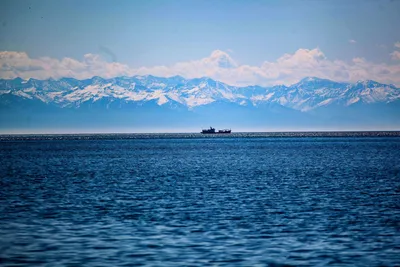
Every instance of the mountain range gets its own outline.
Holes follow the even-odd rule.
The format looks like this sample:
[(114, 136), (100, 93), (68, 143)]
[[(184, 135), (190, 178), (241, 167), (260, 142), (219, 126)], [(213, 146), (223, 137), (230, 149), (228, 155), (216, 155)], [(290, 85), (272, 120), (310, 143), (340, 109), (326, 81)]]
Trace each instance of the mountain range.
[(105, 129), (109, 131), (125, 129), (142, 131), (146, 129), (150, 131), (197, 129), (210, 125), (241, 129), (267, 130), (274, 129), (323, 129), (337, 130), (346, 129), (400, 129), (400, 89), (393, 85), (384, 84), (369, 80), (353, 83), (339, 82), (313, 77), (307, 77), (290, 86), (280, 85), (268, 87), (257, 86), (235, 87), (206, 77), (191, 79), (175, 76), (166, 78), (147, 75), (145, 76), (121, 77), (106, 79), (96, 76), (90, 79), (80, 80), (68, 78), (40, 80), (34, 79), (24, 80), (20, 78), (12, 79), (0, 79), (0, 128), (3, 132), (8, 130), (71, 129), (90, 131), (90, 129)]

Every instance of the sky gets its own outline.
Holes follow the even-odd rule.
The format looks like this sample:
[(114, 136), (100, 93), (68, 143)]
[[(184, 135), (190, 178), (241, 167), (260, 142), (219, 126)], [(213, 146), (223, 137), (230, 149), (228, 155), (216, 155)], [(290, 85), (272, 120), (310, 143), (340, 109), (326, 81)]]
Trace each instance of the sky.
[(396, 0), (294, 0), (290, 1), (246, 0), (204, 0), (116, 1), (88, 0), (84, 1), (66, 0), (51, 1), (47, 0), (2, 0), (0, 6), (0, 78), (12, 79), (16, 77), (40, 79), (70, 77), (81, 79), (97, 76), (106, 77), (144, 75), (149, 74), (166, 77), (179, 75), (190, 78), (207, 76), (232, 85), (258, 85), (291, 84), (309, 75), (340, 81), (374, 80), (400, 86), (400, 1)]

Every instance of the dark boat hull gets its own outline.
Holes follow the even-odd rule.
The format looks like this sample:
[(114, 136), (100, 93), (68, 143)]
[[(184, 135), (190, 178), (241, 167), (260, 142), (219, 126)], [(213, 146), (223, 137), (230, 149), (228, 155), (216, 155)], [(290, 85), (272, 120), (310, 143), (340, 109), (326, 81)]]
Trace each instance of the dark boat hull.
[(230, 128), (229, 130), (227, 129), (215, 131), (215, 128), (211, 127), (209, 128), (211, 129), (203, 129), (201, 133), (204, 134), (227, 134), (231, 133), (231, 132)]

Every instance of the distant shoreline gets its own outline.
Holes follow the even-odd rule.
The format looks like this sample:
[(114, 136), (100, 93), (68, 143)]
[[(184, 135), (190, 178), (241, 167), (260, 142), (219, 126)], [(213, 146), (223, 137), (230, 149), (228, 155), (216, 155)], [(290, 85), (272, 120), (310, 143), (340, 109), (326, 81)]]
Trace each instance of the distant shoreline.
[(221, 135), (219, 134), (209, 134), (205, 135), (200, 133), (138, 133), (58, 133), (36, 134), (34, 133), (28, 134), (0, 134), (0, 141), (37, 140), (105, 140), (109, 139), (113, 140), (124, 139), (199, 139), (216, 138), (220, 139), (225, 138), (269, 138), (312, 137), (400, 137), (400, 131), (303, 131), (293, 132), (288, 131), (284, 132), (234, 132), (230, 134)]

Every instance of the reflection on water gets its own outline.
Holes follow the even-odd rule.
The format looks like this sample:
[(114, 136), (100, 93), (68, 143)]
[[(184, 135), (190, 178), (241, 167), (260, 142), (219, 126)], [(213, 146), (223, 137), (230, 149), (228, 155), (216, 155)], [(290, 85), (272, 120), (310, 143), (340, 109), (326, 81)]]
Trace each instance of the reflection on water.
[(97, 266), (101, 265), (114, 266), (144, 265), (153, 266), (194, 266), (209, 265), (278, 266), (325, 265), (394, 266), (400, 264), (400, 137), (299, 137), (269, 136), (258, 134), (244, 136), (239, 134), (214, 138), (198, 134), (190, 137), (179, 135), (166, 135), (103, 135), (33, 136), (1, 137), (0, 150), (0, 263), (23, 266), (69, 266), (74, 265)]

